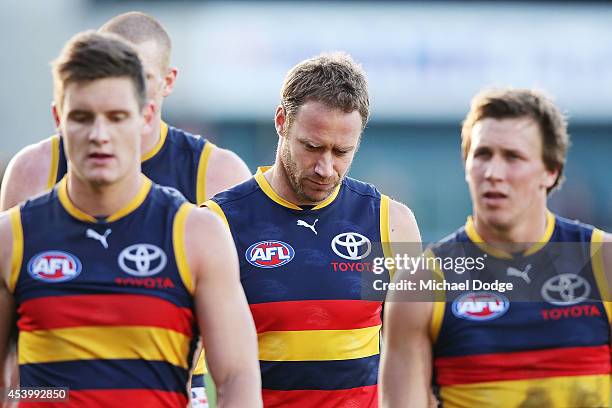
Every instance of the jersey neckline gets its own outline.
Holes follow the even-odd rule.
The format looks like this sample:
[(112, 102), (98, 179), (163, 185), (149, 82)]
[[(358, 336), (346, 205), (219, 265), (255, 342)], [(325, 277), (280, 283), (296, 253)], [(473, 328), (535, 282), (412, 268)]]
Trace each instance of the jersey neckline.
[[(263, 174), (273, 166), (259, 166), (254, 177), (255, 180), (264, 193), (273, 201), (283, 206), (294, 210), (303, 211), (305, 209), (283, 198), (275, 192)], [(312, 211), (321, 209), (332, 203), (338, 195), (342, 183), (340, 183), (334, 190), (331, 195), (321, 202), (311, 208), (306, 209)]]
[(105, 223), (110, 223), (118, 220), (128, 215), (137, 209), (144, 201), (152, 187), (152, 181), (142, 174), (142, 182), (138, 192), (125, 206), (114, 213), (102, 219), (98, 218), (86, 213), (75, 206), (69, 198), (67, 190), (67, 178), (64, 176), (57, 186), (57, 193), (61, 206), (73, 217), (84, 222), (97, 224), (102, 222)]
[[(465, 226), (465, 230), (469, 240), (486, 253), (498, 258), (505, 259), (513, 259), (514, 257), (511, 253), (495, 247), (485, 242), (476, 230), (472, 216), (468, 216)], [(540, 239), (526, 250), (522, 252), (522, 256), (528, 256), (537, 252), (545, 246), (551, 239), (554, 229), (556, 221), (554, 214), (547, 209), (546, 212), (546, 230)]]

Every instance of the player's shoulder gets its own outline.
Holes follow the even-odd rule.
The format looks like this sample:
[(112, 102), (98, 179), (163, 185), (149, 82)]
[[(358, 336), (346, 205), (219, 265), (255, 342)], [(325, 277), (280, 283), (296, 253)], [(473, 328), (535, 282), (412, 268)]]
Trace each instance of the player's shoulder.
[(572, 220), (572, 219), (567, 218), (554, 214), (555, 224), (555, 228), (558, 234), (565, 238), (576, 237), (590, 236), (595, 229), (597, 229), (596, 227), (590, 224), (581, 221), (576, 219)]
[(156, 183), (152, 183), (151, 187), (150, 196), (153, 201), (160, 204), (173, 207), (178, 208), (184, 203), (188, 201), (182, 193), (177, 189), (173, 187), (161, 185)]
[(209, 143), (206, 139), (199, 135), (194, 134), (179, 128), (172, 126), (166, 124), (168, 129), (167, 134), (167, 140), (169, 144), (175, 148), (182, 150), (188, 150), (193, 151), (198, 153), (202, 151), (206, 144)]
[(47, 181), (52, 158), (54, 153), (53, 150), (58, 148), (59, 144), (59, 136), (55, 135), (38, 142), (27, 146), (21, 149), (10, 161), (8, 170), (14, 171), (20, 174), (24, 174), (27, 172), (28, 176)]
[[(7, 167), (2, 184), (1, 207), (7, 209), (16, 205), (26, 200), (31, 197), (48, 190), (55, 182), (55, 176), (53, 173), (52, 162), (53, 158), (59, 157), (59, 136), (56, 135), (34, 144), (27, 146), (22, 149), (12, 158)], [(27, 179), (27, 183), (23, 181)]]
[(0, 212), (0, 242), (4, 243), (0, 247), (0, 267), (2, 282), (8, 284), (10, 275), (10, 268), (9, 266), (12, 259), (13, 226), (12, 225), (11, 214), (14, 210), (6, 211)]
[(439, 240), (430, 244), (427, 249), (440, 256), (444, 254), (451, 254), (455, 252), (460, 246), (468, 241), (465, 226), (461, 226), (451, 233), (445, 236)]
[(343, 185), (349, 192), (353, 194), (375, 198), (380, 198), (381, 194), (379, 190), (373, 185), (350, 177), (345, 177), (343, 180)]
[(243, 202), (252, 198), (252, 195), (261, 190), (260, 186), (256, 181), (254, 177), (253, 177), (224, 191), (217, 193), (211, 200), (221, 206), (237, 204)]

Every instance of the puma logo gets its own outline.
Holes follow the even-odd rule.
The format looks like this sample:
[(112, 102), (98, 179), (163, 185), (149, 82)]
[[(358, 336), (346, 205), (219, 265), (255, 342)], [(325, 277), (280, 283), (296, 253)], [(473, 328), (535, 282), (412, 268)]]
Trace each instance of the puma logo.
[(315, 234), (316, 235), (318, 235), (316, 230), (315, 229), (315, 224), (317, 223), (318, 219), (316, 219), (312, 225), (309, 224), (302, 220), (298, 220), (297, 223), (298, 226), (301, 226), (306, 227), (312, 230)]
[(106, 249), (108, 249), (108, 245), (107, 238), (109, 234), (113, 231), (111, 229), (107, 229), (103, 235), (98, 234), (97, 232), (92, 229), (88, 228), (86, 231), (86, 234), (87, 238), (91, 238), (96, 240), (100, 242), (102, 246)]
[(524, 272), (514, 267), (508, 267), (507, 270), (507, 275), (522, 278), (527, 284), (531, 283), (531, 279), (528, 275), (528, 273), (531, 268), (531, 264), (528, 264), (525, 268)]

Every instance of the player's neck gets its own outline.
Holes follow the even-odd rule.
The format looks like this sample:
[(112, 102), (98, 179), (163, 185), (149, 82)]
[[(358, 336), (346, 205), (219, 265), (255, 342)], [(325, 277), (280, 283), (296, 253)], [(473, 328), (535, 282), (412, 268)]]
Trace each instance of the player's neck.
[(296, 205), (300, 205), (299, 201), (291, 186), (286, 173), (282, 165), (277, 160), (272, 167), (265, 172), (264, 176), (268, 182), (273, 191), (282, 198), (291, 203)]
[(103, 185), (95, 185), (79, 179), (74, 173), (69, 171), (67, 175), (67, 191), (69, 199), (74, 206), (83, 212), (94, 217), (107, 217), (119, 211), (127, 206), (138, 194), (145, 178), (139, 171), (131, 173), (115, 183)]
[(319, 203), (315, 202), (311, 202), (300, 199), (293, 189), (289, 180), (289, 176), (286, 172), (283, 166), (277, 158), (276, 162), (274, 164), (269, 170), (264, 173), (266, 179), (275, 193), (285, 200), (298, 206), (308, 205), (315, 205)]
[(535, 243), (540, 241), (545, 234), (547, 227), (547, 210), (544, 205), (527, 216), (523, 216), (505, 228), (497, 227), (488, 223), (475, 212), (473, 220), (475, 229), (479, 236), (488, 244), (492, 246), (497, 246), (508, 252), (520, 252), (528, 249)]
[(155, 117), (152, 122), (150, 131), (142, 135), (141, 152), (143, 152), (142, 156), (147, 156), (157, 145), (161, 137), (161, 113), (156, 111)]

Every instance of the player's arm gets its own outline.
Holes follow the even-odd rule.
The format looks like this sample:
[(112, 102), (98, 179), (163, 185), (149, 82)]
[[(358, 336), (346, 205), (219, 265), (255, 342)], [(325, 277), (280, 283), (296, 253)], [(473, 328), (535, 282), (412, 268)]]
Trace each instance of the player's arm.
[(0, 215), (0, 247), (0, 283), (0, 370), (2, 371), (0, 377), (0, 388), (8, 387), (11, 383), (11, 378), (14, 368), (12, 362), (7, 357), (11, 348), (11, 333), (15, 315), (13, 296), (9, 289), (11, 270), (13, 238), (12, 237), (12, 229), (10, 219), (7, 213), (3, 211)]
[[(608, 293), (602, 295), (602, 299), (612, 300), (612, 233), (604, 233), (603, 239), (603, 243), (601, 249), (602, 253), (603, 271), (607, 278), (608, 286)], [(612, 335), (611, 337), (611, 348), (612, 346)]]
[(2, 187), (0, 193), (0, 211), (6, 210), (18, 204), (27, 199), (47, 190), (49, 187), (49, 179), (51, 170), (52, 144), (51, 139), (46, 139), (38, 143), (25, 147), (12, 158), (8, 165), (2, 181)]
[(196, 310), (206, 352), (209, 369), (217, 388), (217, 407), (262, 407), (261, 394), (261, 383), (258, 358), (257, 338), (254, 323), (239, 278), (238, 256), (229, 231), (217, 215), (205, 208), (197, 208), (190, 212), (186, 221), (185, 244), (188, 263), (192, 272)]
[(206, 198), (212, 197), (219, 192), (227, 189), (235, 185), (243, 182), (251, 178), (252, 174), (243, 160), (236, 154), (229, 150), (216, 147), (211, 151), (208, 163), (208, 170), (206, 173)]
[[(381, 355), (380, 384), (380, 399), (382, 407), (427, 407), (430, 403), (430, 387), (432, 372), (432, 361), (431, 342), (429, 336), (429, 322), (433, 307), (431, 302), (409, 302), (405, 294), (389, 291), (385, 305), (383, 346)], [(420, 256), (420, 235), (414, 215), (407, 207), (395, 202), (391, 202), (389, 211), (390, 237), (396, 248), (401, 248), (411, 256)], [(393, 281), (404, 279), (415, 280), (408, 270), (397, 269)]]

